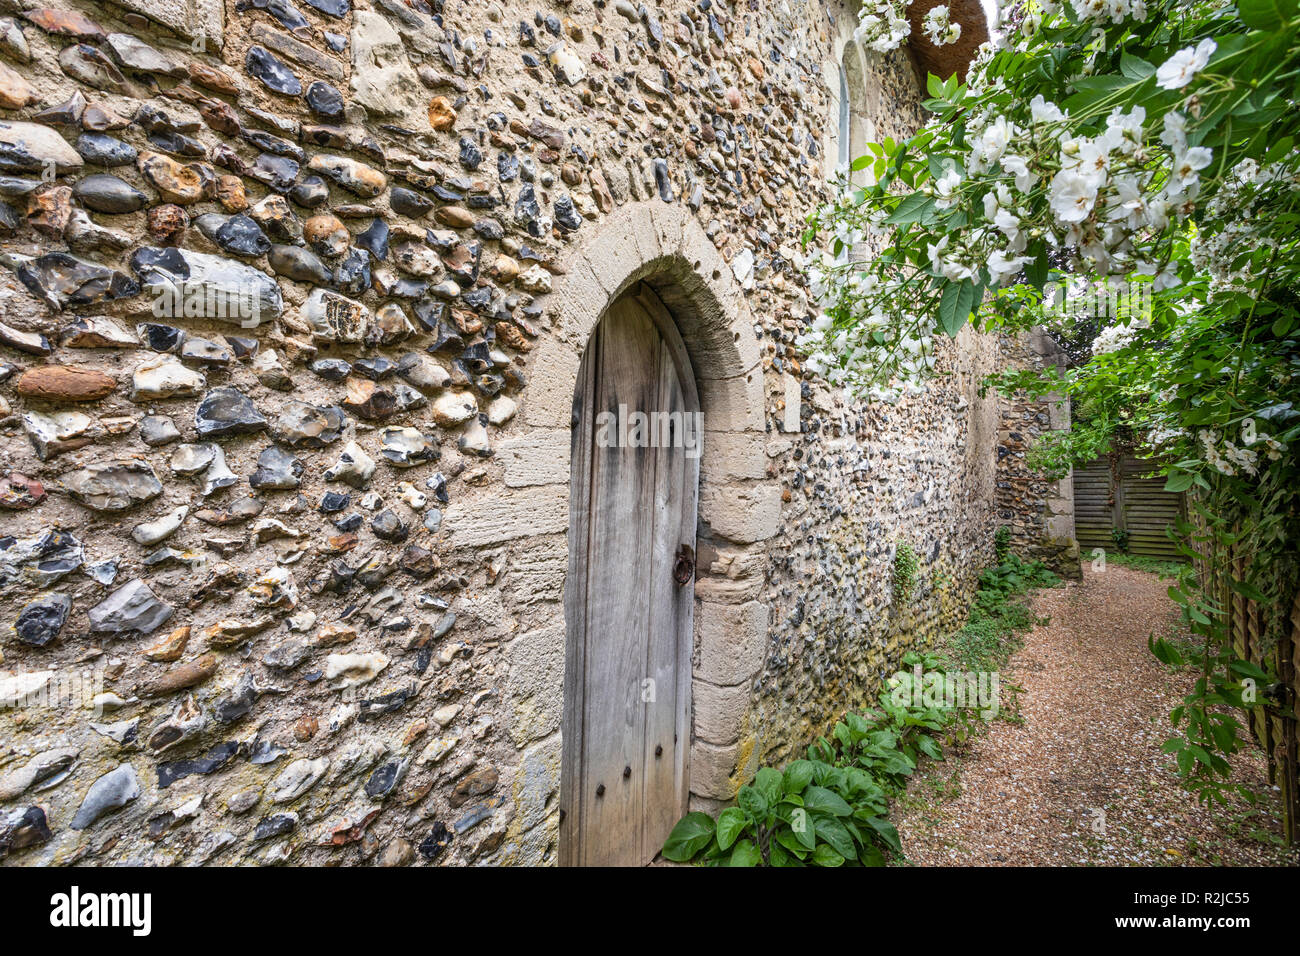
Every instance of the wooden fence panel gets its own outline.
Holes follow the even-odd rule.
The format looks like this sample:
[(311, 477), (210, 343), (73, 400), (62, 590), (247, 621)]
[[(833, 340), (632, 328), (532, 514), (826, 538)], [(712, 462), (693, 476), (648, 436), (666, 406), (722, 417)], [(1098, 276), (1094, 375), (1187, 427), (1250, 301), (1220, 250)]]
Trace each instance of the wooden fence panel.
[(1129, 549), (1132, 553), (1174, 558), (1180, 556), (1176, 544), (1169, 538), (1167, 531), (1183, 513), (1182, 495), (1164, 490), (1165, 479), (1161, 477), (1145, 477), (1152, 469), (1151, 463), (1125, 457), (1121, 463), (1122, 501), (1122, 527), (1129, 532)]
[(1074, 469), (1073, 483), (1076, 536), (1081, 552), (1086, 553), (1094, 548), (1114, 549), (1114, 541), (1111, 535), (1113, 524), (1113, 501), (1111, 497), (1111, 483), (1108, 463), (1103, 458), (1084, 467)]
[(1134, 554), (1173, 558), (1180, 557), (1176, 545), (1165, 532), (1183, 512), (1182, 495), (1165, 491), (1163, 477), (1145, 477), (1153, 467), (1151, 463), (1130, 457), (1121, 458), (1116, 469), (1108, 458), (1102, 457), (1083, 467), (1075, 469), (1073, 477), (1076, 538), (1083, 553), (1099, 547), (1110, 551), (1116, 547), (1112, 531), (1125, 531), (1128, 535), (1128, 551)]

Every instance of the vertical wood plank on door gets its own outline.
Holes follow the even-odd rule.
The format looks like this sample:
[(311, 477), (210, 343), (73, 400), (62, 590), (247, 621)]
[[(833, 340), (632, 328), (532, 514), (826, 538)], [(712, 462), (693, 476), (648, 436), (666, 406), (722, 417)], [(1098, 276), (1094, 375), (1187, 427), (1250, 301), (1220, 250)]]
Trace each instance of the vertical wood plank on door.
[[(594, 552), (588, 556), (586, 618), (586, 662), (584, 686), (583, 864), (612, 865), (637, 861), (642, 850), (644, 722), (641, 685), (645, 675), (645, 636), (649, 631), (650, 594), (645, 553), (654, 528), (654, 459), (649, 449), (620, 447), (593, 447), (590, 517)], [(605, 318), (595, 382), (595, 411), (619, 415), (620, 405), (633, 410), (651, 408), (657, 397), (657, 381), (647, 374), (647, 357), (658, 354), (661, 339), (649, 318), (628, 299), (614, 302)]]
[(571, 474), (568, 572), (564, 603), (568, 629), (566, 636), (562, 730), (564, 753), (561, 776), (559, 862), (561, 866), (581, 865), (579, 835), (583, 832), (582, 765), (580, 758), (585, 746), (583, 722), (585, 661), (586, 578), (591, 541), (590, 513), (592, 460), (591, 423), (594, 417), (595, 379), (603, 327), (598, 323), (592, 333), (580, 365), (571, 418)]
[[(697, 516), (698, 458), (688, 456), (678, 433), (666, 447), (656, 448), (655, 523), (651, 562), (653, 572), (647, 671), (655, 681), (656, 700), (646, 703), (645, 798), (645, 824), (642, 860), (649, 863), (658, 852), (676, 822), (687, 808), (686, 760), (689, 750), (690, 703), (689, 662), (691, 656), (694, 579), (679, 585), (673, 579), (674, 560), (683, 544), (694, 553)], [(662, 340), (658, 361), (659, 398), (654, 410), (678, 414), (677, 428), (690, 427), (685, 418), (699, 408), (690, 361), (670, 314), (649, 288), (642, 285), (635, 298), (654, 322)]]

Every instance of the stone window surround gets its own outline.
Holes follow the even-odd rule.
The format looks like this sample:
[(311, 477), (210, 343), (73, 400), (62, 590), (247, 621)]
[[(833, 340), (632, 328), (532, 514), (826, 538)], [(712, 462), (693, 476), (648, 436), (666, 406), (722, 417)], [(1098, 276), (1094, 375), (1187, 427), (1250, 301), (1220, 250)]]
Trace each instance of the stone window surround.
[[(558, 325), (558, 341), (536, 359), (531, 395), (525, 391), (524, 419), (534, 427), (562, 429), (567, 439), (553, 444), (567, 475), (571, 407), (580, 359), (591, 332), (609, 304), (638, 281), (650, 284), (673, 315), (693, 363), (705, 425), (698, 517), (714, 536), (738, 545), (762, 547), (780, 528), (780, 487), (766, 476), (764, 383), (753, 317), (731, 270), (692, 214), (681, 207), (652, 200), (624, 206), (588, 235), (545, 302)], [(693, 728), (688, 771), (692, 804), (731, 799), (751, 768), (744, 766), (757, 748), (743, 742), (752, 681), (765, 659), (769, 613), (762, 601), (700, 586), (709, 569), (701, 567), (697, 576), (692, 690)], [(551, 642), (566, 642), (566, 628), (559, 626), (546, 629)], [(562, 671), (552, 692), (563, 701)], [(541, 383), (537, 378), (543, 361), (549, 366)]]
[[(874, 55), (865, 50), (854, 38), (859, 2), (841, 4), (835, 23), (835, 32), (831, 42), (831, 57), (823, 63), (822, 72), (828, 96), (827, 119), (822, 147), (825, 164), (824, 174), (828, 180), (834, 175), (840, 153), (842, 96), (841, 89), (847, 90), (850, 103), (848, 122), (850, 141), (847, 160), (851, 162), (865, 149), (865, 143), (878, 139), (878, 132), (873, 118), (883, 107), (879, 90), (873, 90), (867, 81), (873, 74), (871, 62)], [(863, 173), (854, 176), (854, 181), (861, 184)]]

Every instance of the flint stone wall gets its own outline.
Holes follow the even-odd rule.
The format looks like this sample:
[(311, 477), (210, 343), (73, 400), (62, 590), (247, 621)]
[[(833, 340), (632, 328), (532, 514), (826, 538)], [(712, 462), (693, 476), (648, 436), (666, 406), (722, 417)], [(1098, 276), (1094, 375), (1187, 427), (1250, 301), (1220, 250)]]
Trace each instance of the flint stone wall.
[[(793, 755), (849, 707), (869, 703), (904, 651), (957, 624), (991, 544), (997, 403), (977, 398), (978, 379), (997, 365), (997, 342), (965, 333), (944, 351), (934, 386), (895, 407), (862, 407), (804, 372), (790, 342), (813, 313), (800, 272), (804, 218), (826, 195), (832, 89), (853, 18), (841, 3), (554, 3), (364, 0), (149, 0), (45, 7), (2, 0), (0, 14), (0, 218), (6, 274), (0, 286), (0, 618), (13, 627), (0, 637), (0, 856), (5, 864), (138, 863), (546, 864), (556, 859), (563, 681), (569, 414), (574, 373), (600, 298), (636, 274), (656, 285), (682, 321), (714, 322), (687, 338), (705, 399), (691, 779), (696, 805), (726, 801), (759, 762)], [(900, 138), (920, 122), (919, 95), (907, 53), (867, 58), (871, 130)], [(891, 556), (903, 540), (921, 555), (919, 588), (905, 608), (890, 597)], [(156, 314), (163, 293), (197, 292), (180, 314)]]
[[(1021, 393), (1000, 397), (1001, 421), (997, 442), (997, 498), (998, 524), (1010, 529), (1009, 547), (1020, 555), (1041, 560), (1059, 574), (1073, 578), (1080, 577), (1079, 549), (1075, 534), (1072, 474), (1055, 480), (1030, 468), (1025, 457), (1037, 442), (1054, 431), (1068, 431), (1070, 426), (1070, 404), (1068, 396), (1049, 394), (1037, 400)], [(1064, 372), (1067, 356), (1043, 329), (1020, 336), (1001, 338), (1001, 361), (1005, 367), (1036, 370), (1053, 369)]]

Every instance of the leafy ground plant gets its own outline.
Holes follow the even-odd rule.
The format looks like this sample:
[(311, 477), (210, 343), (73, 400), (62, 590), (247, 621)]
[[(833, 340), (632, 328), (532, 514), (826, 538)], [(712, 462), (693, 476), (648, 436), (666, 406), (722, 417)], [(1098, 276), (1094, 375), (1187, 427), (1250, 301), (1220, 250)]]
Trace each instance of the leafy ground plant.
[[(707, 865), (752, 866), (878, 866), (903, 854), (897, 831), (887, 817), (890, 798), (900, 792), (922, 755), (942, 761), (944, 734), (957, 728), (963, 738), (968, 712), (952, 707), (925, 705), (911, 690), (912, 673), (900, 672), (890, 689), (881, 695), (880, 710), (848, 715), (809, 749), (807, 759), (794, 760), (783, 769), (761, 768), (752, 783), (739, 789), (736, 806), (722, 810), (716, 821), (706, 813), (690, 812), (675, 826), (662, 851), (667, 859), (680, 862), (694, 859)], [(935, 673), (944, 663), (933, 655), (909, 653), (902, 664)]]
[(782, 770), (760, 768), (753, 783), (739, 789), (736, 806), (723, 810), (716, 821), (704, 812), (689, 812), (674, 828), (663, 848), (664, 857), (678, 862), (698, 858), (706, 864), (737, 866), (838, 866), (846, 864), (883, 865), (886, 851), (902, 854), (897, 831), (887, 818), (888, 800), (884, 789), (864, 770), (836, 766), (820, 760), (794, 760)]
[(1020, 600), (1020, 596), (1035, 588), (1060, 586), (1061, 579), (1041, 562), (1024, 560), (1009, 552), (1003, 560), (982, 572), (979, 586), (965, 626), (948, 640), (953, 655), (963, 668), (975, 671), (999, 670), (1019, 646), (1019, 636), (1034, 625), (1035, 619), (1029, 608)]

